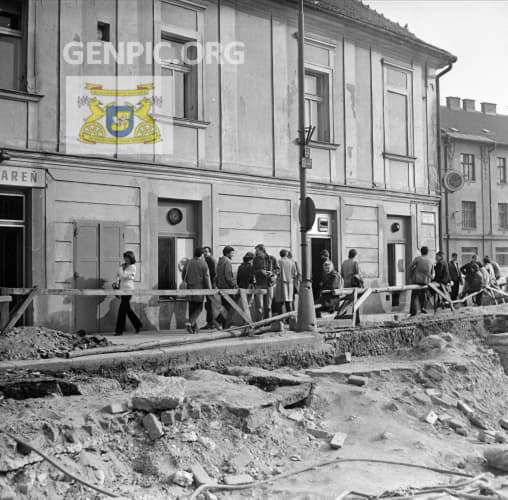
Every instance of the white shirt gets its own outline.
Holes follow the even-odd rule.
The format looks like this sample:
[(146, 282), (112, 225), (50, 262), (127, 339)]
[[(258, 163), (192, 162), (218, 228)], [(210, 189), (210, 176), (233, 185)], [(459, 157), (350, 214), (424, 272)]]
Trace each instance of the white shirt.
[(136, 267), (133, 263), (124, 268), (120, 266), (117, 271), (117, 279), (119, 282), (119, 290), (134, 290), (134, 281), (136, 273)]

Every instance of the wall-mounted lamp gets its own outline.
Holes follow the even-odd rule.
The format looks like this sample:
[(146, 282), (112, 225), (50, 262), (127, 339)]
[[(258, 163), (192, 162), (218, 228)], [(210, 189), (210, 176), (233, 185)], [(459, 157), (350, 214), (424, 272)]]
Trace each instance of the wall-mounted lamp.
[(11, 158), (11, 157), (8, 153), (3, 150), (0, 150), (0, 163), (2, 163), (4, 161), (10, 160)]

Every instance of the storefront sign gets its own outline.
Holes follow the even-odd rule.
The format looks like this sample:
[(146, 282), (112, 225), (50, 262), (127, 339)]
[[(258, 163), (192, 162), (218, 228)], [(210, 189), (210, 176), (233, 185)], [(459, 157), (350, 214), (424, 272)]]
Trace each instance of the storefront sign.
[(21, 187), (44, 188), (45, 186), (45, 171), (40, 169), (30, 169), (5, 166), (0, 165), (0, 186), (5, 185)]

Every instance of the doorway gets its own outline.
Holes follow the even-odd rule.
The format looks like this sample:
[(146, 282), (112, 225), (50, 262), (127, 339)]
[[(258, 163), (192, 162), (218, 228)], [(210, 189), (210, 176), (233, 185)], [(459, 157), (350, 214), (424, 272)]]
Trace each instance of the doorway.
[[(389, 286), (402, 286), (407, 284), (407, 268), (411, 259), (410, 230), (410, 217), (404, 216), (392, 216), (388, 215), (386, 222), (387, 226), (386, 230), (387, 238), (387, 274)], [(392, 307), (397, 307), (401, 306), (401, 293), (391, 293), (391, 303)]]

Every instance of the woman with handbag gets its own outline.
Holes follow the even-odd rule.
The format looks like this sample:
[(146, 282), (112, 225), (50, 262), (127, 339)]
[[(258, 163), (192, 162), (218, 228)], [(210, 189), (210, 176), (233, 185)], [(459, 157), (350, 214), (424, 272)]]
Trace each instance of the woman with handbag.
[[(123, 255), (124, 261), (118, 269), (116, 281), (113, 285), (113, 288), (121, 290), (134, 290), (134, 281), (136, 273), (135, 256), (132, 251), (126, 251)], [(128, 316), (137, 334), (142, 329), (142, 324), (139, 318), (131, 308), (130, 303), (131, 295), (123, 295), (119, 297), (121, 301), (118, 313), (115, 336), (122, 336), (125, 328), (126, 318)]]

